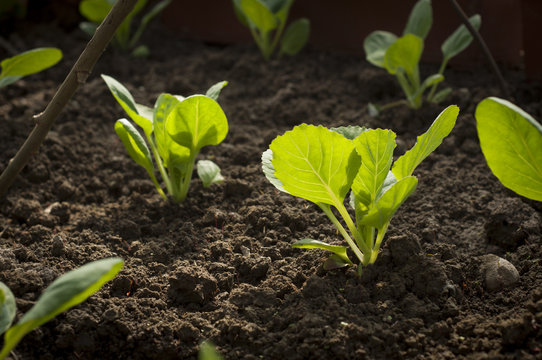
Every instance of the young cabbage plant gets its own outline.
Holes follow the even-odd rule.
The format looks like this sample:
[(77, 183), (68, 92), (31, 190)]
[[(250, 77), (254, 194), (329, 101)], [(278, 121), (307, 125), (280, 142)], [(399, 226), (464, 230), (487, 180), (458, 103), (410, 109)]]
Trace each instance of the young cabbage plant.
[[(132, 50), (132, 55), (142, 57), (147, 56), (149, 52), (148, 48), (144, 45), (135, 47), (145, 29), (152, 19), (158, 15), (170, 4), (171, 0), (163, 0), (159, 2), (147, 13), (143, 16), (137, 29), (133, 36), (131, 34), (131, 26), (133, 18), (147, 5), (147, 0), (138, 0), (133, 9), (127, 16), (116, 31), (113, 44), (124, 51)], [(89, 21), (80, 23), (79, 28), (89, 35), (93, 36), (97, 28), (102, 22), (115, 4), (116, 0), (82, 0), (79, 5), (79, 12)]]
[(248, 27), (258, 47), (266, 60), (269, 60), (280, 42), (279, 57), (283, 54), (291, 55), (295, 55), (304, 47), (308, 40), (310, 32), (310, 23), (308, 19), (304, 18), (299, 19), (291, 23), (284, 31), (290, 8), (295, 0), (233, 0), (234, 10), (239, 20), (244, 26)]
[(37, 48), (16, 55), (12, 57), (5, 59), (0, 63), (1, 67), (0, 78), (0, 88), (11, 84), (25, 76), (39, 72), (52, 66), (62, 59), (62, 51), (56, 48)]
[[(358, 271), (363, 266), (374, 263), (391, 220), (396, 211), (415, 190), (418, 182), (416, 177), (412, 176), (414, 169), (431, 153), (438, 147), (453, 128), (459, 111), (458, 106), (449, 106), (436, 119), (426, 133), (418, 137), (415, 145), (392, 164), (396, 134), (390, 130), (354, 128), (340, 128), (330, 130), (324, 127), (303, 124), (274, 139), (262, 156), (262, 168), (269, 181), (279, 190), (315, 203), (329, 218), (346, 241), (360, 264)], [(327, 244), (321, 241), (310, 239), (302, 239), (292, 245), (297, 248), (315, 248), (327, 250), (333, 253), (324, 264), (324, 268), (330, 269), (354, 264), (347, 255), (347, 247)], [(349, 205), (354, 208), (355, 219), (352, 218), (345, 204), (345, 199), (350, 192)], [(338, 212), (343, 222), (337, 219), (333, 208)]]
[(84, 301), (102, 287), (105, 283), (114, 278), (123, 266), (123, 260), (119, 258), (108, 258), (88, 263), (57, 278), (42, 294), (34, 305), (16, 324), (12, 326), (16, 311), (16, 305), (14, 295), (4, 283), (0, 282), (0, 334), (5, 333), (3, 347), (0, 351), (0, 360), (4, 360), (26, 334), (44, 324), (61, 313)]
[[(182, 202), (187, 195), (197, 155), (204, 146), (221, 144), (228, 132), (227, 119), (217, 100), (222, 88), (228, 84), (225, 80), (210, 87), (205, 95), (195, 95), (186, 97), (164, 93), (159, 96), (153, 108), (136, 103), (129, 91), (120, 83), (110, 76), (102, 75), (112, 94), (128, 115), (144, 132), (147, 143), (133, 124), (126, 119), (120, 119), (115, 124), (115, 130), (132, 159), (146, 170), (160, 195), (167, 201), (167, 197), (155, 175), (154, 161), (168, 193), (175, 202)], [(218, 166), (209, 160), (199, 160), (197, 167), (197, 172), (205, 187), (223, 180)]]
[(542, 125), (520, 108), (506, 100), (490, 96), (478, 104), (475, 114), (480, 145), (488, 165), (493, 173), (503, 185), (520, 195), (533, 200), (542, 201)]
[[(395, 76), (405, 95), (406, 99), (380, 106), (370, 103), (369, 108), (370, 115), (377, 116), (383, 110), (396, 106), (406, 105), (417, 110), (423, 105), (425, 91), (430, 89), (428, 94), (424, 99), (429, 102), (440, 103), (452, 92), (451, 88), (446, 88), (436, 92), (438, 84), (444, 80), (444, 71), (450, 59), (459, 54), (469, 46), (473, 38), (465, 25), (461, 25), (445, 40), (441, 46), (443, 58), (439, 71), (422, 80), (419, 71), (419, 64), (423, 51), (425, 39), (432, 25), (432, 15), (431, 0), (419, 0), (413, 8), (401, 37), (386, 31), (374, 31), (364, 39), (364, 47), (367, 61), (376, 66), (386, 69), (388, 73)], [(481, 19), (479, 15), (474, 15), (469, 20), (475, 29), (480, 29)]]

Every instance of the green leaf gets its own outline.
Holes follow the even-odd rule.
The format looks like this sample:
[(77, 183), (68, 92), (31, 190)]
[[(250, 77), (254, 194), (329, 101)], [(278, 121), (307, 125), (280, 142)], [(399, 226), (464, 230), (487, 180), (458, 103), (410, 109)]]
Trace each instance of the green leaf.
[(315, 249), (315, 248), (327, 250), (332, 252), (337, 255), (340, 259), (349, 264), (352, 265), (352, 263), (347, 255), (347, 247), (343, 246), (330, 245), (324, 242), (318, 240), (310, 239), (306, 238), (298, 241), (291, 245), (295, 248), (306, 249)]
[(308, 19), (303, 18), (295, 21), (290, 24), (286, 30), (284, 34), (282, 39), (280, 52), (289, 55), (294, 55), (298, 53), (305, 45), (309, 39), (310, 29), (310, 23)]
[(224, 178), (221, 173), (219, 166), (212, 161), (208, 160), (201, 160), (197, 162), (197, 172), (199, 177), (202, 181), (205, 188), (213, 184), (223, 182)]
[(356, 138), (361, 134), (369, 130), (370, 129), (368, 129), (364, 127), (352, 125), (347, 125), (349, 126), (344, 126), (332, 128), (329, 129), (332, 131), (338, 133), (342, 135), (346, 138), (350, 140), (354, 140)]
[(99, 24), (98, 23), (90, 22), (85, 22), (87, 21), (79, 23), (79, 28), (84, 32), (91, 37), (94, 35), (97, 29)]
[(280, 12), (280, 11), (289, 10), (289, 8), (292, 4), (294, 0), (262, 0), (262, 1), (273, 14), (276, 14)]
[[(149, 12), (144, 15), (141, 21), (140, 28), (144, 28), (158, 15), (170, 4), (172, 0), (162, 0), (154, 5), (154, 6)], [(138, 32), (143, 31), (138, 29)]]
[(439, 91), (435, 94), (431, 100), (433, 103), (437, 104), (441, 102), (452, 93), (452, 88), (448, 87)]
[(17, 81), (23, 77), (24, 76), (8, 76), (6, 77), (0, 77), (0, 88), (11, 84)]
[(244, 14), (241, 8), (241, 0), (232, 0), (235, 14), (243, 26), (249, 27), (248, 20)]
[(275, 29), (278, 25), (277, 21), (274, 15), (266, 5), (259, 0), (241, 0), (240, 7), (243, 13), (250, 22), (251, 23), (258, 28), (261, 33), (266, 33), (270, 31)]
[(216, 101), (217, 101), (222, 89), (229, 83), (226, 81), (221, 81), (211, 86), (207, 91), (205, 95)]
[(62, 52), (56, 48), (37, 48), (19, 54), (10, 58), (5, 59), (0, 63), (2, 70), (0, 74), (0, 78), (9, 77), (21, 77), (36, 73), (55, 65), (62, 57)]
[[(466, 26), (463, 23), (460, 27), (445, 40), (441, 46), (441, 48), (445, 61), (447, 61), (458, 54), (464, 50), (469, 46), (473, 39), (472, 35), (471, 35)], [(468, 19), (473, 27), (477, 30), (479, 30), (481, 23), (481, 16), (477, 14)]]
[(412, 98), (415, 98), (421, 95), (428, 88), (443, 81), (445, 77), (441, 74), (433, 74), (426, 78), (422, 84), (418, 89), (412, 96)]
[(0, 353), (0, 358), (7, 356), (13, 347), (29, 332), (47, 322), (59, 314), (84, 301), (91, 295), (100, 289), (105, 283), (113, 278), (121, 269), (123, 265), (123, 260), (119, 258), (109, 258), (92, 262), (69, 272), (56, 279), (43, 293), (33, 307), (21, 318), (17, 324), (9, 329), (5, 334), (4, 347)]
[(333, 205), (341, 204), (349, 190), (360, 164), (360, 158), (354, 150), (352, 142), (341, 135), (321, 126), (302, 124), (274, 139), (270, 146), (273, 156), (272, 164), (275, 170), (274, 174), (282, 183), (285, 190), (292, 195), (300, 197), (315, 203), (321, 203)]
[(387, 49), (398, 39), (397, 36), (392, 33), (384, 31), (374, 31), (364, 39), (364, 48), (366, 55), (366, 60), (372, 64), (379, 67), (384, 68), (384, 59)]
[(361, 202), (366, 208), (375, 202), (382, 189), (385, 180), (390, 170), (393, 158), (393, 152), (396, 146), (395, 140), (396, 134), (390, 130), (375, 129), (363, 133), (353, 141), (357, 152), (361, 159), (361, 165), (352, 185), (352, 190), (355, 196), (357, 208), (357, 202)]
[(105, 18), (111, 9), (113, 5), (112, 3), (106, 0), (82, 0), (79, 5), (79, 12), (88, 20), (95, 23), (101, 23)]
[(16, 314), (16, 304), (14, 296), (10, 289), (4, 283), (0, 281), (0, 334), (3, 334), (11, 325)]
[(203, 95), (195, 95), (187, 98), (177, 105), (168, 117), (166, 124), (167, 131), (175, 142), (192, 150), (197, 152), (203, 147), (209, 145), (217, 145), (223, 141), (227, 134), (228, 130), (228, 124), (226, 116), (220, 106), (215, 100)]
[(163, 161), (165, 168), (171, 168), (177, 164), (181, 164), (187, 161), (190, 155), (190, 151), (189, 149), (174, 142), (167, 132), (166, 127), (166, 122), (169, 115), (173, 110), (181, 102), (176, 96), (164, 93), (160, 95), (155, 104), (153, 118), (153, 122), (154, 136), (158, 152)]
[(538, 201), (542, 201), (542, 127), (535, 119), (518, 107), (508, 101), (494, 97), (484, 99), (477, 107), (475, 114), (478, 134), (482, 151), (491, 170), (503, 185), (520, 195)]
[(273, 157), (273, 153), (271, 149), (267, 149), (266, 151), (262, 153), (262, 169), (266, 177), (278, 190), (283, 192), (288, 193), (284, 188), (282, 183), (275, 175), (275, 170), (272, 163)]
[(223, 360), (223, 357), (218, 353), (213, 344), (208, 341), (205, 341), (201, 343), (200, 348), (198, 355), (198, 360)]
[(131, 55), (135, 58), (145, 58), (149, 56), (150, 54), (150, 49), (145, 45), (141, 45), (136, 47), (132, 50)]
[(454, 126), (460, 109), (456, 105), (451, 105), (441, 112), (426, 133), (423, 134), (417, 137), (417, 141), (415, 145), (395, 162), (392, 169), (394, 175), (399, 180), (411, 175), (416, 167), (441, 144), (443, 139), (450, 133)]
[(112, 77), (102, 74), (101, 76), (106, 83), (110, 91), (118, 102), (134, 122), (143, 129), (146, 135), (149, 137), (153, 130), (152, 118), (147, 118), (151, 110), (145, 112), (145, 114), (140, 113), (140, 109), (144, 111), (145, 107), (136, 103), (133, 97), (126, 87)]
[(149, 174), (153, 173), (154, 169), (151, 154), (144, 140), (134, 126), (126, 119), (119, 119), (115, 124), (115, 131), (121, 140), (131, 158), (139, 165), (146, 169)]
[(423, 39), (425, 39), (427, 35), (431, 28), (433, 19), (432, 16), (431, 0), (419, 0), (412, 9), (408, 20), (404, 30), (403, 35), (409, 34), (413, 34)]
[(353, 264), (349, 259), (349, 262), (344, 261), (341, 257), (336, 254), (332, 254), (324, 263), (323, 265), (323, 269), (327, 271), (338, 269), (353, 265)]
[(402, 68), (411, 78), (415, 74), (421, 56), (423, 51), (423, 39), (413, 34), (406, 34), (390, 45), (385, 54), (384, 59), (384, 66), (390, 74), (396, 74)]
[(389, 188), (378, 200), (374, 206), (370, 207), (368, 212), (362, 219), (360, 224), (362, 225), (374, 227), (381, 230), (391, 219), (397, 210), (415, 190), (418, 182), (416, 178), (412, 176), (408, 176), (398, 181)]

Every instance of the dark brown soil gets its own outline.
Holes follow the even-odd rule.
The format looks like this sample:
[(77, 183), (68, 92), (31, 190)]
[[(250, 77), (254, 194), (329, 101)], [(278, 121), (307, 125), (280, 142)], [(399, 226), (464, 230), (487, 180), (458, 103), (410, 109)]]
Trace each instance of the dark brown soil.
[[(406, 109), (391, 110), (377, 119), (367, 116), (367, 102), (386, 103), (402, 96), (393, 79), (360, 58), (307, 49), (297, 57), (265, 62), (252, 44), (225, 47), (183, 40), (155, 25), (145, 37), (153, 53), (149, 59), (133, 59), (113, 51), (105, 52), (87, 83), (77, 93), (51, 131), (41, 149), (0, 204), (0, 279), (14, 291), (20, 316), (58, 275), (93, 260), (116, 255), (125, 258), (125, 267), (117, 277), (87, 301), (26, 336), (16, 349), (14, 359), (195, 359), (200, 342), (209, 338), (227, 359), (542, 359), (542, 206), (506, 190), (489, 171), (478, 144), (473, 114), (476, 104), (485, 97), (500, 94), (488, 70), (448, 71), (447, 83), (455, 88), (451, 101), (462, 109), (455, 129), (438, 150), (417, 169), (419, 188), (395, 216), (377, 264), (366, 268), (360, 279), (352, 269), (324, 272), (322, 265), (326, 252), (291, 248), (290, 244), (305, 236), (341, 244), (340, 236), (322, 212), (308, 202), (276, 191), (261, 172), (260, 156), (274, 137), (303, 122), (328, 126), (360, 125), (393, 129), (399, 135), (397, 154), (403, 154), (445, 106), (429, 106), (418, 112)], [(206, 189), (194, 177), (187, 201), (179, 205), (162, 201), (143, 169), (131, 161), (112, 128), (115, 121), (125, 116), (98, 75), (106, 72), (128, 86), (138, 102), (151, 105), (161, 92), (189, 95), (203, 92), (216, 81), (229, 80), (219, 100), (230, 122), (230, 132), (222, 145), (202, 150), (201, 158), (210, 158), (220, 165), (226, 182)], [(63, 61), (54, 68), (11, 85), (0, 92), (0, 172), (33, 128), (32, 115), (41, 112), (85, 45), (86, 37), (77, 31), (67, 34), (51, 26), (30, 29), (19, 37), (27, 47), (58, 46), (66, 53)], [(521, 276), (516, 286), (488, 292), (481, 270), (486, 254), (494, 254), (512, 262)], [(525, 82), (517, 71), (505, 70), (517, 104), (537, 118), (542, 118), (542, 86)], [(433, 64), (422, 68), (424, 74), (437, 70)]]

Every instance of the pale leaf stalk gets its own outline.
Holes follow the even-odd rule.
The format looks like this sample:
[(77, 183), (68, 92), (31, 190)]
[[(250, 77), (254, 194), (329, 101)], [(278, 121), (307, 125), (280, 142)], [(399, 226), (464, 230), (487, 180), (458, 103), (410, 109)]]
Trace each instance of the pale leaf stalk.
[[(435, 93), (439, 83), (437, 83), (432, 86), (427, 98), (428, 101), (432, 101), (433, 97)], [(443, 73), (447, 65), (448, 61), (448, 59), (446, 58), (444, 58), (442, 63), (439, 69), (438, 74), (443, 75)]]
[(187, 161), (188, 165), (187, 172), (183, 178), (180, 186), (179, 191), (173, 194), (175, 201), (180, 202), (184, 201), (186, 199), (192, 176), (195, 161), (197, 153), (196, 151), (192, 151), (189, 160)]
[[(271, 51), (276, 48), (281, 37), (284, 29), (285, 27), (286, 21), (281, 21), (281, 22), (278, 29), (276, 30), (275, 35), (273, 41), (271, 45)], [(279, 53), (279, 59), (282, 54), (282, 52)]]
[(376, 260), (378, 256), (381, 243), (385, 236), (390, 222), (388, 221), (382, 228), (378, 229), (378, 232), (376, 240), (371, 256), (369, 263), (369, 264), (373, 264)]
[[(149, 143), (156, 162), (163, 181), (166, 187), (167, 191), (170, 195), (173, 194), (173, 190), (170, 179), (167, 172), (164, 167), (156, 145), (154, 140), (152, 136), (148, 136), (147, 139)], [(162, 195), (163, 193), (161, 187), (159, 191)]]

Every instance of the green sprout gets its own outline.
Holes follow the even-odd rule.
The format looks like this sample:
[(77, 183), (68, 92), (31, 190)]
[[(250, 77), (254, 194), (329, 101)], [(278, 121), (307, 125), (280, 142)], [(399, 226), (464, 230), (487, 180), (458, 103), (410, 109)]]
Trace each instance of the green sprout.
[[(159, 14), (170, 4), (171, 0), (163, 0), (159, 2), (147, 13), (142, 18), (133, 36), (131, 35), (132, 25), (132, 21), (137, 14), (146, 6), (148, 0), (138, 0), (133, 9), (127, 16), (116, 31), (113, 44), (124, 51), (132, 50), (132, 55), (142, 57), (149, 55), (149, 49), (144, 45), (136, 46), (145, 29), (152, 19)], [(79, 12), (89, 21), (80, 23), (80, 28), (90, 36), (94, 35), (97, 28), (102, 22), (115, 4), (116, 0), (82, 0), (79, 5)]]
[(108, 258), (88, 263), (57, 278), (42, 294), (35, 304), (16, 324), (12, 326), (16, 311), (16, 305), (14, 295), (4, 283), (0, 281), (0, 334), (5, 333), (3, 347), (0, 351), (0, 360), (4, 360), (26, 334), (44, 324), (61, 313), (79, 304), (100, 289), (105, 283), (114, 278), (123, 266), (123, 260), (119, 258)]
[(37, 48), (16, 55), (12, 57), (3, 60), (0, 64), (2, 69), (0, 73), (0, 88), (11, 84), (25, 76), (39, 72), (48, 68), (56, 64), (62, 57), (62, 51), (56, 48)]
[[(464, 24), (458, 27), (441, 45), (443, 60), (438, 72), (429, 76), (422, 81), (420, 77), (419, 64), (423, 51), (425, 39), (431, 28), (433, 20), (432, 15), (431, 0), (419, 0), (413, 8), (401, 37), (386, 31), (374, 31), (365, 38), (364, 47), (367, 61), (376, 66), (386, 69), (388, 73), (395, 76), (405, 95), (406, 99), (380, 106), (370, 103), (369, 110), (371, 115), (376, 116), (383, 110), (402, 105), (406, 105), (414, 109), (420, 108), (424, 100), (423, 96), (426, 90), (430, 89), (428, 94), (425, 98), (426, 101), (439, 104), (453, 91), (449, 87), (436, 92), (438, 84), (444, 80), (443, 73), (449, 61), (468, 47), (473, 40), (472, 36)], [(479, 29), (481, 24), (481, 18), (478, 14), (468, 19), (474, 28)]]
[[(129, 91), (120, 83), (110, 76), (102, 75), (112, 94), (129, 116), (144, 132), (147, 144), (133, 124), (126, 119), (119, 119), (115, 124), (115, 130), (132, 159), (146, 170), (162, 198), (168, 200), (155, 175), (153, 156), (169, 196), (176, 202), (182, 202), (187, 196), (197, 155), (204, 146), (221, 144), (228, 132), (227, 119), (217, 100), (222, 88), (228, 84), (224, 81), (213, 85), (205, 95), (195, 95), (186, 97), (164, 93), (159, 96), (153, 108), (136, 103)], [(209, 160), (200, 160), (197, 165), (197, 172), (205, 187), (223, 180), (218, 166)]]
[(521, 195), (533, 200), (542, 201), (542, 125), (520, 108), (506, 100), (490, 96), (478, 104), (475, 114), (478, 134), (482, 151), (491, 170), (504, 186)]
[[(442, 141), (453, 129), (459, 110), (457, 106), (449, 106), (436, 119), (427, 132), (417, 138), (417, 143), (392, 165), (396, 134), (390, 130), (376, 129), (369, 130), (359, 127), (343, 127), (330, 130), (324, 127), (304, 124), (298, 126), (273, 140), (269, 148), (262, 156), (262, 168), (269, 181), (279, 190), (315, 203), (329, 218), (344, 238), (360, 263), (358, 271), (364, 266), (375, 262), (382, 242), (395, 212), (416, 189), (418, 181), (412, 174), (415, 168), (442, 143)], [(292, 245), (297, 248), (319, 248), (333, 253), (323, 266), (328, 269), (353, 265), (347, 254), (347, 247), (327, 244), (321, 241), (310, 239), (302, 239)], [(350, 206), (354, 209), (355, 222), (345, 206), (345, 199), (350, 192)], [(332, 208), (338, 212), (350, 234), (337, 218)]]
[(279, 41), (281, 42), (279, 53), (279, 58), (282, 54), (295, 55), (304, 47), (308, 40), (310, 32), (310, 21), (304, 17), (293, 22), (284, 30), (288, 17), (290, 8), (295, 0), (233, 0), (234, 10), (239, 20), (244, 26), (248, 27), (258, 47), (266, 60), (270, 59), (278, 45)]

